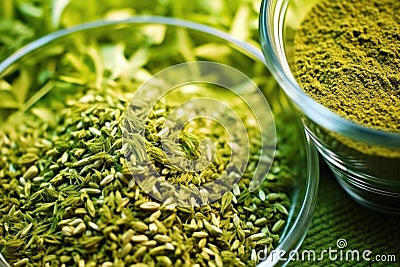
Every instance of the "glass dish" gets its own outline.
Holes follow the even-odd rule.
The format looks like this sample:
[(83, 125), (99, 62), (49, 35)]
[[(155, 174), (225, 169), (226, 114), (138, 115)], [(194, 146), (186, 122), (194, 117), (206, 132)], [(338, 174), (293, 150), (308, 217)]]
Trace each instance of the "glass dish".
[(368, 128), (347, 120), (335, 114), (308, 96), (297, 83), (291, 71), (293, 60), (293, 45), (294, 35), (303, 18), (307, 13), (318, 1), (298, 0), (264, 0), (262, 4), (259, 23), (260, 37), (263, 51), (269, 68), (285, 92), (293, 102), (303, 119), (303, 123), (309, 136), (313, 140), (321, 154), (332, 170), (341, 186), (359, 203), (376, 210), (396, 214), (400, 213), (400, 135)]
[[(19, 105), (10, 105), (0, 109), (4, 121), (1, 126), (11, 125), (22, 114), (29, 112), (49, 94), (59, 94), (66, 98), (71, 91), (61, 87), (53, 90), (45, 85), (55, 77), (79, 84), (84, 79), (93, 86), (97, 85), (103, 74), (99, 76), (87, 74), (73, 79), (66, 74), (57, 71), (65, 68), (65, 57), (71, 57), (69, 52), (79, 52), (76, 64), (87, 59), (80, 49), (84, 47), (96, 47), (97, 43), (106, 41), (113, 45), (108, 49), (125, 49), (125, 56), (135, 54), (141, 46), (148, 44), (154, 47), (143, 64), (150, 73), (155, 73), (172, 65), (197, 60), (213, 60), (233, 67), (252, 77), (254, 69), (259, 75), (258, 85), (267, 99), (275, 121), (278, 140), (277, 145), (284, 144), (288, 151), (287, 157), (296, 176), (291, 199), (292, 203), (287, 222), (276, 250), (290, 252), (299, 248), (310, 224), (316, 199), (319, 175), (318, 153), (304, 132), (300, 120), (291, 104), (265, 67), (265, 61), (261, 51), (218, 30), (192, 22), (172, 18), (149, 16), (138, 16), (123, 20), (99, 21), (83, 24), (47, 35), (24, 47), (0, 63), (0, 83), (21, 86), (25, 100)], [(263, 262), (259, 266), (284, 265), (288, 262), (274, 255), (269, 255)], [(113, 71), (122, 71), (119, 64), (115, 64), (113, 57), (107, 57), (111, 65), (106, 71), (107, 75), (113, 75)], [(23, 95), (9, 90), (7, 97), (18, 100)], [(40, 73), (37, 77), (28, 75), (26, 71)], [(36, 78), (26, 81), (27, 76)], [(84, 53), (94, 53), (89, 49)], [(44, 68), (51, 72), (41, 72)], [(144, 81), (149, 76), (144, 73)], [(213, 45), (210, 52), (208, 45)], [(4, 261), (3, 266), (9, 266)]]

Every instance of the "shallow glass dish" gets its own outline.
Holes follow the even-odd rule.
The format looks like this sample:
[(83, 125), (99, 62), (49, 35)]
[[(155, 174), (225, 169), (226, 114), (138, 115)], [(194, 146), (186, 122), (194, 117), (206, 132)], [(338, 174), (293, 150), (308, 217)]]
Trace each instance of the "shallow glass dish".
[(298, 84), (292, 72), (294, 57), (293, 41), (295, 33), (305, 15), (319, 0), (264, 0), (262, 3), (259, 22), (259, 29), (262, 48), (269, 68), (285, 92), (297, 108), (303, 119), (303, 123), (309, 136), (316, 145), (319, 151), (333, 172), (341, 186), (349, 193), (351, 197), (361, 204), (378, 211), (396, 214), (400, 214), (400, 135), (362, 126), (332, 112), (307, 95)]
[[(54, 86), (53, 81), (58, 79), (69, 84), (74, 83), (78, 89), (81, 84), (89, 85), (95, 88), (104, 82), (104, 75), (110, 77), (124, 73), (129, 78), (132, 73), (125, 73), (124, 64), (135, 64), (139, 67), (144, 67), (147, 71), (138, 73), (139, 79), (147, 80), (151, 75), (172, 65), (198, 60), (222, 63), (235, 68), (254, 79), (254, 71), (258, 73), (257, 84), (267, 99), (276, 123), (277, 146), (285, 146), (287, 150), (285, 156), (290, 162), (291, 170), (295, 175), (293, 190), (290, 194), (291, 202), (288, 221), (283, 230), (276, 250), (288, 252), (299, 249), (310, 224), (316, 199), (319, 175), (318, 155), (308, 136), (306, 136), (299, 117), (283, 92), (277, 85), (265, 65), (265, 61), (261, 51), (218, 30), (202, 25), (173, 18), (146, 16), (139, 16), (117, 21), (98, 21), (80, 25), (50, 34), (24, 47), (0, 63), (0, 82), (4, 89), (3, 101), (8, 101), (9, 105), (3, 105), (0, 113), (3, 121), (0, 127), (8, 127), (17, 121), (19, 116), (26, 113), (40, 114), (51, 119), (52, 114), (42, 114), (36, 105), (45, 102), (48, 95), (52, 94), (67, 99), (69, 94), (73, 93), (68, 86)], [(96, 63), (89, 60), (98, 59), (94, 48), (98, 47), (99, 43), (107, 43), (106, 51), (111, 52), (103, 57), (105, 69), (98, 69)], [(264, 258), (260, 266), (284, 265), (288, 262), (274, 254)], [(8, 266), (5, 259), (0, 258), (0, 266)], [(96, 105), (96, 99), (85, 99), (81, 101), (92, 101)], [(80, 75), (71, 76), (78, 68)], [(90, 61), (85, 66), (80, 63)], [(122, 86), (126, 85), (121, 78)], [(135, 59), (128, 62), (127, 59)], [(110, 82), (110, 86), (116, 85)]]

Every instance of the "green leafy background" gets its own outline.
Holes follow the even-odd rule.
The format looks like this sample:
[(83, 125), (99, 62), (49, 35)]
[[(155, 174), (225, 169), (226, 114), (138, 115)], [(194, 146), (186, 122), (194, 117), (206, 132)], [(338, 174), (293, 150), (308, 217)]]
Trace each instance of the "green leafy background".
[[(101, 19), (120, 19), (134, 15), (143, 15), (150, 14), (177, 17), (203, 23), (228, 32), (233, 36), (237, 38), (258, 46), (258, 14), (260, 1), (233, 0), (229, 1), (217, 0), (196, 0), (190, 1), (174, 0), (150, 0), (146, 1), (132, 0), (104, 0), (100, 1), (92, 0), (81, 1), (75, 0), (1, 0), (0, 5), (0, 62), (24, 45), (46, 34), (59, 29), (66, 28), (85, 22)], [(10, 85), (4, 81), (0, 82), (0, 118), (4, 118), (12, 109), (19, 109), (26, 101), (29, 96), (30, 70), (23, 70), (16, 84)]]

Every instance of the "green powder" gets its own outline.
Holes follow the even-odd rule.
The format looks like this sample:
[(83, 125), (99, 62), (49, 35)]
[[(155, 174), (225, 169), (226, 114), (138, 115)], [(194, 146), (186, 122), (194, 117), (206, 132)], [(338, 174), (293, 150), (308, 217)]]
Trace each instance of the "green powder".
[(396, 0), (330, 0), (320, 2), (307, 14), (295, 36), (295, 76), (306, 93), (325, 106), (340, 115), (348, 119), (369, 127), (400, 133), (400, 1)]

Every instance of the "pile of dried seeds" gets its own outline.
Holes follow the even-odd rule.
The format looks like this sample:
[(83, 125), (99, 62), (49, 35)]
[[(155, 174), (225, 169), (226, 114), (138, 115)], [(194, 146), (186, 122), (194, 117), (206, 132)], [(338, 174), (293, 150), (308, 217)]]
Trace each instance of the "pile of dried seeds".
[[(221, 266), (254, 266), (258, 261), (256, 252), (267, 248), (271, 250), (276, 246), (288, 215), (290, 200), (286, 193), (291, 189), (293, 177), (285, 162), (283, 153), (277, 153), (270, 172), (258, 191), (251, 193), (247, 189), (258, 158), (256, 147), (244, 175), (236, 187), (219, 200), (200, 207), (184, 207), (169, 203), (159, 203), (142, 191), (133, 178), (127, 166), (123, 151), (122, 122), (129, 97), (115, 88), (101, 90), (86, 89), (65, 101), (63, 110), (59, 108), (60, 101), (53, 99), (46, 107), (36, 108), (0, 131), (0, 251), (7, 260), (15, 266)], [(156, 124), (160, 116), (155, 116), (146, 123), (146, 148), (154, 164), (161, 167), (162, 159), (155, 154), (159, 148), (156, 139), (158, 134)], [(191, 129), (182, 140), (182, 152), (196, 154), (196, 132)], [(170, 178), (182, 184), (195, 182), (200, 176), (188, 178), (189, 173), (180, 173), (165, 167), (159, 171), (170, 174)], [(215, 165), (206, 170), (208, 177), (219, 176), (222, 167)], [(56, 103), (57, 116), (53, 119), (52, 102)], [(219, 148), (225, 146), (222, 141)]]

